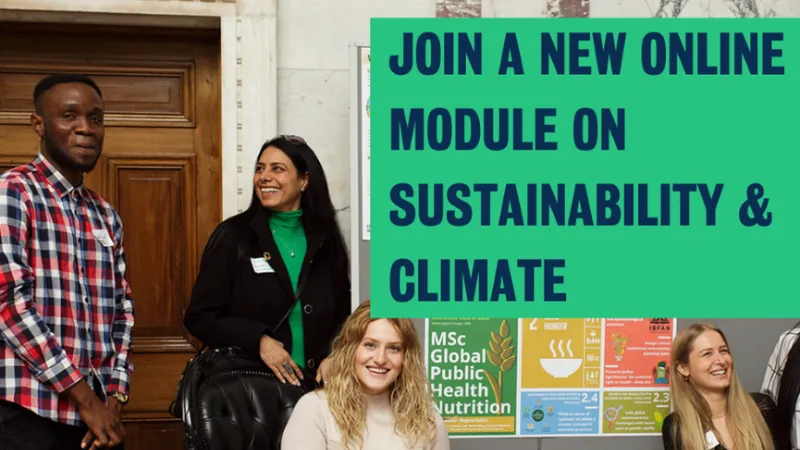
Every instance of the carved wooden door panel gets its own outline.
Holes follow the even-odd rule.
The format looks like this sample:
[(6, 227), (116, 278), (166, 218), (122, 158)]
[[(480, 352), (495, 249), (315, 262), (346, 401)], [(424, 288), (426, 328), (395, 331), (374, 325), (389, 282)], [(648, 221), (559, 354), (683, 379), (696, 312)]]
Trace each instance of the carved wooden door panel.
[(179, 449), (183, 446), (180, 424), (166, 413), (185, 363), (193, 354), (197, 345), (183, 328), (183, 316), (204, 244), (221, 217), (221, 121), (218, 32), (179, 30), (130, 29), (111, 27), (0, 23), (0, 172), (30, 160), (38, 150), (38, 140), (29, 125), (34, 85), (46, 74), (65, 71), (86, 73), (94, 78), (103, 92), (106, 108), (106, 134), (103, 156), (86, 182), (116, 207), (124, 224), (129, 277), (135, 301), (136, 319), (133, 341), (133, 359), (135, 366), (130, 403), (125, 410), (128, 450)]

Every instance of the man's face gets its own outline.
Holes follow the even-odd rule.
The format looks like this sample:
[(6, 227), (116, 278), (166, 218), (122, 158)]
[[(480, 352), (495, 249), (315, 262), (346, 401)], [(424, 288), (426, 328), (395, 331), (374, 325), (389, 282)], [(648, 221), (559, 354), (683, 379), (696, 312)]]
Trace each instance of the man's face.
[(91, 87), (83, 83), (65, 83), (54, 86), (41, 96), (39, 114), (34, 114), (32, 123), (35, 131), (44, 141), (44, 150), (59, 170), (77, 173), (86, 173), (93, 170), (102, 152), (104, 133), (104, 120), (103, 101), (97, 92)]

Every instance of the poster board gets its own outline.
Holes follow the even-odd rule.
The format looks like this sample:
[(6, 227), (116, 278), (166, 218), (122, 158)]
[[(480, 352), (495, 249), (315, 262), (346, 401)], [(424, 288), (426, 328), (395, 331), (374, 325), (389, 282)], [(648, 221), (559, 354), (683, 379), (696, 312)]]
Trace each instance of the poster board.
[(370, 124), (370, 48), (365, 46), (358, 46), (357, 51), (358, 62), (357, 67), (359, 77), (358, 82), (357, 108), (358, 120), (358, 152), (360, 173), (359, 192), (361, 212), (358, 226), (361, 231), (361, 240), (370, 240)]
[(661, 436), (662, 421), (671, 411), (669, 388), (669, 356), (677, 325), (676, 319), (426, 319), (425, 324), (425, 365), (438, 410), (444, 419), (451, 438), (516, 437)]
[(350, 47), (350, 165), (350, 239), (351, 281), (353, 288), (351, 292), (351, 306), (353, 310), (369, 296), (369, 241), (370, 237), (369, 220), (370, 214), (369, 179), (370, 118), (369, 101), (370, 46), (351, 42)]

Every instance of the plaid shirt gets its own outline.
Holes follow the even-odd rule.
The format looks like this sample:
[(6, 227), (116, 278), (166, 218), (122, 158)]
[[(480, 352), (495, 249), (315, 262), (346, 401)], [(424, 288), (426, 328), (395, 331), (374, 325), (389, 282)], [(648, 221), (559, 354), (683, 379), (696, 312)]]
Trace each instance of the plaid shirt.
[[(767, 369), (762, 384), (762, 392), (769, 394), (775, 400), (777, 400), (781, 379), (788, 355), (793, 345), (800, 335), (800, 328), (794, 328), (783, 333), (779, 338), (770, 356)], [(798, 399), (794, 417), (792, 439), (792, 448), (797, 449), (800, 442), (800, 399)]]
[(105, 402), (104, 394), (114, 391), (129, 394), (129, 380), (133, 370), (130, 354), (131, 333), (134, 322), (133, 303), (125, 276), (126, 263), (123, 249), (121, 220), (112, 206), (85, 186), (74, 187), (40, 153), (32, 163), (18, 167), (0, 175), (0, 338), (0, 398), (16, 403), (46, 418), (71, 425), (79, 425), (81, 421), (75, 405), (62, 392), (83, 378)]

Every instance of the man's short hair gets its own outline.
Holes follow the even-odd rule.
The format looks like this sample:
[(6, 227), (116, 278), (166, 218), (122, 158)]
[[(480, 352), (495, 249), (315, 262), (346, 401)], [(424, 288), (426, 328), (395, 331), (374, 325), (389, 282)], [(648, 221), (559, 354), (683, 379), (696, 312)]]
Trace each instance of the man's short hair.
[(35, 110), (38, 115), (41, 111), (39, 101), (42, 95), (47, 91), (58, 84), (73, 83), (83, 83), (93, 88), (102, 99), (102, 94), (100, 89), (96, 83), (89, 77), (83, 74), (65, 73), (60, 73), (47, 76), (38, 82), (34, 90), (33, 97)]

